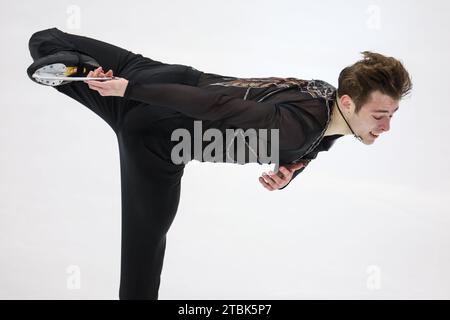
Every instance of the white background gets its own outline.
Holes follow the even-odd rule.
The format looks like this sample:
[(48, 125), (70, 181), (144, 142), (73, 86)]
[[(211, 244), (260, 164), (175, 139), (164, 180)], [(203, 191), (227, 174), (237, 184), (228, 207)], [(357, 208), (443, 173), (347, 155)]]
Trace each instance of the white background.
[[(371, 50), (399, 58), (411, 73), (414, 85), (412, 96), (402, 102), (391, 123), (391, 132), (383, 135), (371, 146), (362, 145), (350, 135), (339, 139), (329, 152), (323, 152), (283, 191), (269, 192), (259, 184), (258, 177), (271, 166), (200, 163), (196, 161), (187, 164), (183, 179), (181, 200), (176, 218), (169, 232), (159, 299), (450, 299), (450, 291), (449, 142), (449, 59), (450, 1), (265, 1), (181, 1), (0, 1), (1, 70), (0, 165), (0, 299), (118, 299), (120, 265), (120, 186), (118, 145), (114, 133), (105, 122), (84, 106), (51, 88), (35, 84), (26, 76), (26, 69), (32, 62), (28, 49), (28, 38), (36, 31), (52, 27), (105, 41), (163, 62), (186, 64), (206, 72), (245, 77), (274, 76), (324, 80), (336, 86), (339, 70), (359, 59), (361, 50)], [(80, 287), (70, 285), (78, 275)]]

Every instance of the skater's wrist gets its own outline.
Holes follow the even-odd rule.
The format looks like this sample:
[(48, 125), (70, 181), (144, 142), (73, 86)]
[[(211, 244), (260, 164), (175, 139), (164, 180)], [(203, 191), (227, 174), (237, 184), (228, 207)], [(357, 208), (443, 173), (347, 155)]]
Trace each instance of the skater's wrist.
[(120, 92), (119, 90), (119, 96), (121, 97), (125, 97), (125, 92), (126, 94), (127, 89), (129, 86), (129, 80), (125, 79), (120, 79), (121, 83), (120, 81), (121, 86), (119, 88)]

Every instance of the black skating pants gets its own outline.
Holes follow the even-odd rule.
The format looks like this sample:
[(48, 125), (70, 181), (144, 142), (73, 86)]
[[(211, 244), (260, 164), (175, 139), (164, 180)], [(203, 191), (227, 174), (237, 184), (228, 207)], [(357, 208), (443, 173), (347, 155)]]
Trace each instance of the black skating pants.
[[(53, 88), (78, 101), (104, 119), (116, 134), (119, 143), (121, 178), (121, 195), (122, 213), (120, 299), (158, 299), (158, 293), (166, 243), (166, 235), (176, 214), (180, 196), (181, 179), (185, 165), (175, 165), (170, 160), (170, 138), (171, 130), (185, 126), (189, 126), (192, 120), (166, 108), (148, 105), (118, 97), (103, 97), (96, 91), (92, 90), (83, 82), (73, 82)], [(102, 41), (61, 31), (55, 27), (36, 32), (30, 37), (29, 46), (31, 55), (34, 60), (56, 52), (70, 50), (80, 52), (90, 56), (98, 62), (105, 72), (112, 68), (115, 76), (137, 80), (196, 85), (201, 71), (194, 72), (189, 66), (162, 63)]]

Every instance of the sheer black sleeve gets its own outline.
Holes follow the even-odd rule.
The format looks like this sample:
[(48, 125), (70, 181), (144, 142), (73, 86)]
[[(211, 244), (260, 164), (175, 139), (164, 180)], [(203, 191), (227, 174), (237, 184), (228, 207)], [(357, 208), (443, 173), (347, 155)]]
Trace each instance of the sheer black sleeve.
[(280, 103), (260, 102), (243, 99), (220, 93), (209, 91), (203, 88), (181, 84), (163, 83), (156, 83), (146, 84), (136, 83), (130, 80), (124, 94), (124, 98), (141, 102), (168, 107), (193, 118), (201, 120), (221, 120), (225, 123), (245, 130), (249, 128), (260, 129), (279, 129), (279, 143), (280, 149), (293, 149), (301, 147), (305, 142), (306, 136), (310, 129), (308, 126), (316, 125), (309, 121), (299, 120), (299, 116), (294, 114), (292, 105)]

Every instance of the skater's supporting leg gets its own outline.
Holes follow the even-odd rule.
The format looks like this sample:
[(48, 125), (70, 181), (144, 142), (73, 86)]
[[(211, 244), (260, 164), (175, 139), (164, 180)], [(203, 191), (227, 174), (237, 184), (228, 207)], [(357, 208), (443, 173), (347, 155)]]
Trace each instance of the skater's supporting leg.
[(169, 162), (154, 151), (142, 138), (122, 133), (118, 135), (121, 161), (122, 205), (122, 241), (120, 299), (157, 299), (166, 244), (166, 235), (175, 217), (180, 199), (181, 180), (183, 173), (184, 165), (175, 165)]

